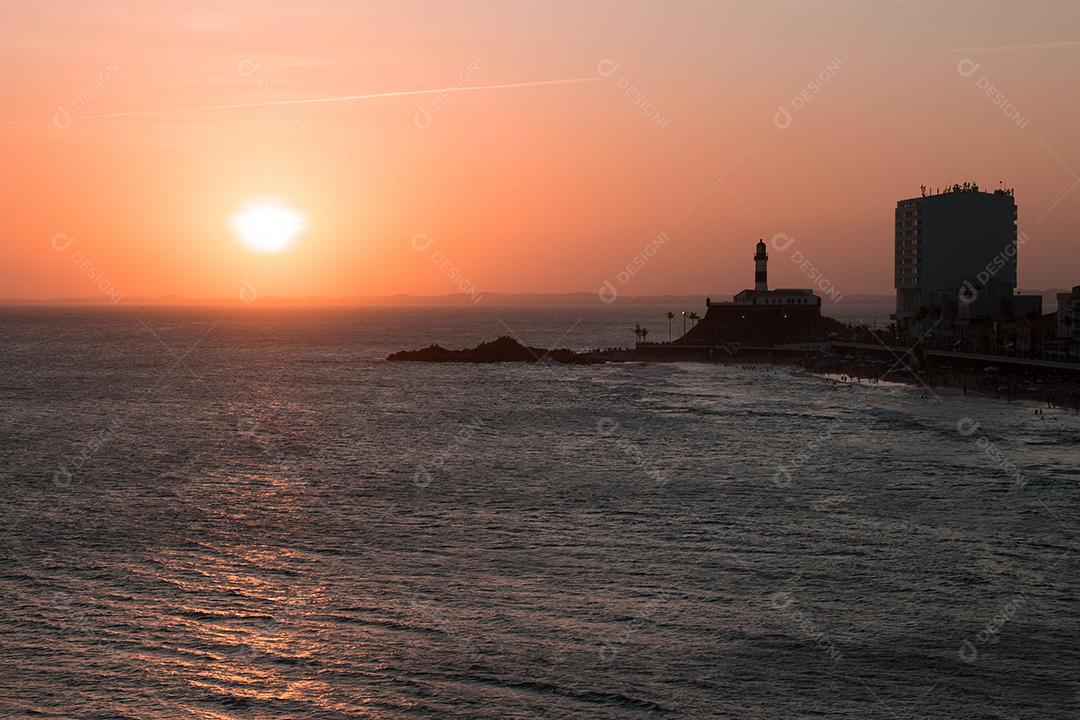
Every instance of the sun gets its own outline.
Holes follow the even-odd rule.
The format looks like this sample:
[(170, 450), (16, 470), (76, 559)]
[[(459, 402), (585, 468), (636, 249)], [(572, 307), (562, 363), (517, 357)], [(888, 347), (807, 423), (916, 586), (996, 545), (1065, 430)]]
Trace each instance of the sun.
[(250, 248), (258, 252), (267, 253), (281, 252), (289, 248), (297, 235), (306, 228), (306, 217), (296, 210), (271, 201), (259, 201), (250, 203), (231, 217), (231, 224), (239, 239)]

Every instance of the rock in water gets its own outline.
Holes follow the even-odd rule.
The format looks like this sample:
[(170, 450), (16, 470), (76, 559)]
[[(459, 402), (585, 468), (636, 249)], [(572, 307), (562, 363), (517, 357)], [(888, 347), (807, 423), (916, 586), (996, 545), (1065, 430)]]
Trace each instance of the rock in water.
[(474, 348), (459, 350), (446, 349), (436, 344), (420, 350), (402, 351), (389, 355), (387, 361), (454, 362), (489, 363), (506, 362), (527, 362), (550, 361), (574, 364), (583, 364), (599, 362), (586, 355), (566, 349), (546, 350), (524, 346), (512, 337), (503, 336), (493, 341), (482, 343)]

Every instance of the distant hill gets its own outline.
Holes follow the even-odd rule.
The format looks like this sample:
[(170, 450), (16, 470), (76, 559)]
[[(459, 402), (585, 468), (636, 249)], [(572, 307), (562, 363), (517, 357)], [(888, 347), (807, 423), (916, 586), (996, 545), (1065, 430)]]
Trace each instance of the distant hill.
[[(253, 304), (257, 306), (373, 306), (377, 307), (402, 306), (549, 306), (570, 305), (585, 306), (605, 304), (596, 293), (579, 292), (575, 293), (480, 293), (478, 302), (474, 297), (464, 293), (422, 296), (403, 294), (378, 296), (330, 297), (259, 297)], [(124, 307), (141, 306), (242, 306), (246, 304), (239, 298), (191, 298), (174, 295), (151, 297), (124, 297), (116, 305)], [(620, 295), (613, 304), (667, 306), (673, 309), (696, 308), (704, 304), (706, 294), (669, 294), (641, 296)], [(60, 305), (65, 306), (110, 306), (115, 304), (105, 297), (68, 297), (47, 299), (0, 299), (1, 305), (34, 306)], [(844, 297), (844, 304), (890, 304), (894, 302), (892, 295), (852, 295)], [(716, 294), (711, 296), (716, 302), (730, 301), (731, 295)]]
[[(373, 307), (412, 306), (516, 306), (520, 307), (569, 305), (588, 306), (605, 304), (596, 293), (578, 292), (574, 293), (480, 293), (478, 303), (473, 296), (463, 293), (420, 296), (404, 294), (377, 296), (331, 297), (259, 297), (254, 305), (262, 307), (271, 306), (369, 306)], [(124, 297), (117, 305), (125, 307), (140, 306), (242, 306), (246, 304), (239, 298), (191, 298), (174, 295), (151, 297)], [(632, 295), (620, 295), (613, 304), (663, 306), (679, 310), (703, 306), (706, 294)], [(109, 306), (114, 304), (106, 296), (44, 299), (0, 299), (0, 305), (33, 306), (57, 305), (66, 306)], [(841, 305), (891, 306), (895, 305), (895, 296), (891, 294), (852, 294), (843, 296)], [(1071, 289), (1054, 288), (1045, 290), (1032, 290), (1022, 289), (1017, 292), (1042, 295), (1045, 311), (1056, 308), (1056, 295)], [(731, 295), (713, 294), (712, 298), (718, 302), (731, 301)], [(829, 308), (829, 300), (825, 298), (824, 307)]]
[[(478, 303), (474, 297), (464, 293), (420, 296), (404, 294), (377, 296), (331, 297), (260, 297), (252, 305), (256, 307), (315, 307), (319, 306), (362, 307), (494, 307), (605, 306), (597, 293), (578, 292), (574, 293), (480, 293)], [(130, 307), (152, 306), (243, 307), (247, 304), (239, 298), (194, 298), (170, 295), (153, 297), (125, 297), (115, 304), (106, 297), (74, 297), (43, 299), (0, 299), (0, 305), (13, 306)], [(827, 298), (823, 298), (823, 313), (830, 316), (845, 317), (861, 308), (872, 308), (876, 314), (895, 307), (895, 296), (891, 294), (845, 294), (841, 302), (834, 305)], [(624, 306), (660, 306), (677, 312), (703, 308), (706, 294), (633, 295), (620, 295), (613, 304)], [(1054, 312), (1057, 305), (1056, 294), (1070, 290), (1054, 288), (1045, 290), (1018, 290), (1020, 293), (1042, 295), (1044, 312)], [(712, 299), (718, 302), (731, 301), (731, 295), (713, 294)]]

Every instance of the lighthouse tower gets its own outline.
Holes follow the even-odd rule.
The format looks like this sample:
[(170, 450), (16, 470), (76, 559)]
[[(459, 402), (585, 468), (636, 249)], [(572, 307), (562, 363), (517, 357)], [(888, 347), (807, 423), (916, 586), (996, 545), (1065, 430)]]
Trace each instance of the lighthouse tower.
[(766, 250), (766, 244), (760, 239), (756, 247), (756, 253), (754, 257), (755, 263), (755, 291), (768, 291), (767, 268), (768, 256)]

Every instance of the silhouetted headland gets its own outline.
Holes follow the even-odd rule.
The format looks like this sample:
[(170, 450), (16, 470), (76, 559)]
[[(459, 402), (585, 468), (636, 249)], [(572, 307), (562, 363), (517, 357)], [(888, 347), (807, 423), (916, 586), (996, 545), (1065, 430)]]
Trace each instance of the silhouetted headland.
[(481, 363), (520, 362), (533, 362), (550, 361), (569, 364), (587, 364), (603, 361), (568, 349), (553, 349), (549, 350), (527, 347), (510, 337), (503, 336), (493, 341), (482, 343), (474, 348), (455, 350), (444, 348), (436, 344), (419, 350), (396, 352), (387, 357), (387, 361), (454, 362)]

